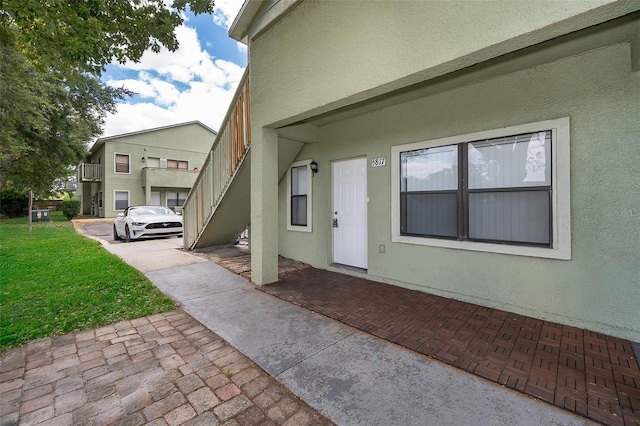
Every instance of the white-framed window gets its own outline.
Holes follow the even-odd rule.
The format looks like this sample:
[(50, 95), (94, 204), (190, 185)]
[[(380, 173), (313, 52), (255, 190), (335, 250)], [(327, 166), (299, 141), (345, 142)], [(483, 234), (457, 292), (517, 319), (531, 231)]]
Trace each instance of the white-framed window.
[(306, 232), (312, 232), (312, 173), (310, 167), (311, 160), (303, 160), (305, 161), (294, 162), (288, 170), (287, 175), (287, 230)]
[(114, 193), (114, 210), (124, 210), (128, 207), (129, 203), (129, 191), (125, 191), (115, 190)]
[(167, 191), (166, 194), (166, 206), (170, 208), (178, 207), (183, 206), (188, 194), (187, 192), (171, 192)]
[(403, 145), (392, 147), (392, 242), (519, 255), (563, 259), (571, 259), (570, 198), (570, 150), (569, 117)]
[(181, 160), (167, 159), (167, 168), (188, 170), (188, 162), (183, 160)]
[(122, 153), (114, 153), (114, 173), (129, 174), (130, 172), (130, 155)]

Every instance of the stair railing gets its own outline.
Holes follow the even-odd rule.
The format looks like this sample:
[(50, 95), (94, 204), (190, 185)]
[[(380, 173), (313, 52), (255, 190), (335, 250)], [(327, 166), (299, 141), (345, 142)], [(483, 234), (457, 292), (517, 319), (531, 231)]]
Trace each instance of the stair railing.
[(193, 248), (213, 215), (249, 150), (251, 141), (250, 124), (250, 96), (248, 72), (248, 67), (239, 84), (233, 99), (210, 151), (191, 190), (188, 195), (183, 206), (184, 238), (184, 247), (188, 249)]

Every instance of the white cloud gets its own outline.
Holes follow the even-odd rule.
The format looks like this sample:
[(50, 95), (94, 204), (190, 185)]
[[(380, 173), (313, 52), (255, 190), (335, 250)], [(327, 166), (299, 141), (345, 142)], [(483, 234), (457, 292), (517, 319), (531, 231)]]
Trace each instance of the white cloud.
[(119, 104), (117, 113), (106, 118), (106, 124), (103, 136), (108, 136), (138, 131), (178, 123), (182, 121), (191, 121), (195, 119), (183, 120), (178, 119), (168, 110), (151, 103), (139, 103), (135, 104)]
[(124, 87), (139, 94), (138, 98), (128, 102), (119, 104), (117, 113), (106, 116), (104, 136), (114, 135), (189, 121), (198, 120), (215, 129), (219, 127), (245, 69), (232, 62), (213, 58), (201, 47), (194, 29), (182, 25), (175, 30), (180, 46), (176, 52), (170, 52), (164, 48), (158, 54), (146, 52), (139, 63), (129, 63), (118, 65), (121, 69), (137, 72), (137, 79), (110, 79), (106, 83), (114, 87)]
[(243, 0), (215, 0), (215, 10), (213, 16), (214, 23), (227, 29), (228, 30), (236, 17), (243, 4)]
[[(245, 0), (216, 0), (215, 5), (215, 10), (213, 16), (213, 20), (215, 24), (229, 30), (240, 10)], [(247, 50), (247, 46), (245, 44), (237, 42), (236, 44), (239, 52), (246, 54)]]
[(157, 94), (155, 99), (157, 104), (167, 106), (174, 104), (180, 97), (180, 92), (173, 84), (159, 80), (155, 79), (150, 81), (151, 84)]
[(105, 83), (109, 86), (115, 88), (120, 88), (122, 87), (135, 93), (143, 97), (152, 97), (156, 95), (156, 92), (152, 86), (147, 82), (140, 80), (130, 79), (120, 80), (116, 80), (110, 79)]
[(180, 96), (180, 92), (172, 83), (155, 78), (145, 72), (140, 72), (138, 80), (133, 79), (117, 80), (111, 79), (106, 82), (110, 87), (124, 87), (144, 99), (153, 99), (155, 104), (167, 106), (173, 105)]
[[(238, 15), (245, 0), (216, 0), (216, 7), (213, 13), (213, 23), (222, 27), (228, 30), (231, 28), (231, 25)], [(247, 45), (237, 42), (235, 43), (239, 53), (247, 54)]]
[(211, 58), (207, 52), (202, 50), (197, 37), (197, 33), (195, 29), (182, 25), (176, 28), (176, 36), (179, 43), (179, 47), (174, 53), (163, 47), (159, 53), (155, 53), (149, 50), (145, 52), (139, 62), (135, 63), (130, 61), (124, 64), (122, 67), (133, 70), (153, 70), (162, 75), (165, 75), (172, 80), (184, 83), (190, 82), (204, 62), (211, 62)]

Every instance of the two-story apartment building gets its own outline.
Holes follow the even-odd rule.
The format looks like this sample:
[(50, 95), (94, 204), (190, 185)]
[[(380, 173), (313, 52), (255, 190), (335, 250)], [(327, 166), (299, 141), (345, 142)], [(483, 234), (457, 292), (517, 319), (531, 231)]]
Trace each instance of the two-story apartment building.
[(197, 121), (184, 123), (118, 135), (100, 138), (93, 144), (85, 161), (79, 165), (77, 196), (82, 202), (82, 214), (100, 217), (114, 217), (128, 206), (146, 204), (167, 206), (173, 208), (182, 206), (216, 135), (214, 130)]
[[(401, 2), (246, 0), (231, 29), (230, 36), (248, 45), (249, 74), (227, 119), (243, 118), (226, 139), (218, 136), (211, 158), (220, 152), (219, 164), (236, 167), (224, 177), (236, 176), (230, 185), (210, 178), (212, 172), (202, 172), (185, 204), (185, 244), (188, 249), (224, 240), (236, 212), (225, 205), (250, 204), (251, 281), (259, 285), (277, 281), (278, 254), (331, 270), (640, 341), (640, 3), (614, 0), (556, 1), (423, 1)], [(238, 161), (229, 162), (227, 152), (240, 137)], [(235, 225), (238, 233), (249, 219)]]

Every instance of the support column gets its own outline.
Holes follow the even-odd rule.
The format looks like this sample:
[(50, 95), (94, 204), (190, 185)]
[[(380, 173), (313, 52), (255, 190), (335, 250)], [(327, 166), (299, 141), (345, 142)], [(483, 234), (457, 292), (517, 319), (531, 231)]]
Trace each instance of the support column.
[(259, 132), (253, 132), (250, 155), (251, 155), (251, 230), (250, 237), (251, 259), (251, 279), (254, 284), (261, 285), (277, 281), (278, 277), (278, 133), (272, 129), (264, 128)]
[(144, 189), (145, 195), (145, 205), (151, 205), (151, 186), (149, 185), (145, 185)]

